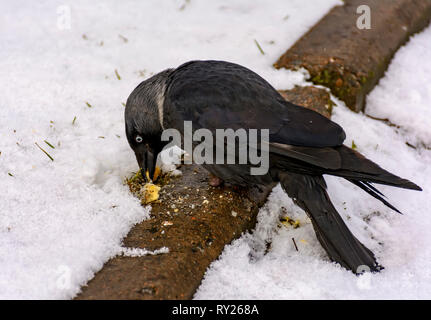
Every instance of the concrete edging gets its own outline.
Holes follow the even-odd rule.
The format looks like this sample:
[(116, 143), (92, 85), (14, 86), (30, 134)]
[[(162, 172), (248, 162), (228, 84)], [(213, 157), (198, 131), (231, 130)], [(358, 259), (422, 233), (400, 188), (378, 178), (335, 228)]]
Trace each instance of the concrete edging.
[[(365, 106), (365, 98), (383, 75), (396, 51), (406, 42), (411, 35), (423, 29), (429, 24), (431, 17), (431, 0), (344, 0), (344, 6), (336, 6), (306, 34), (281, 56), (274, 66), (278, 68), (297, 69), (302, 67), (309, 71), (313, 83), (328, 87), (334, 95), (344, 101), (349, 108), (357, 112), (363, 110)], [(358, 29), (357, 20), (362, 15), (357, 13), (357, 8), (362, 5), (369, 5), (371, 16), (371, 29)]]

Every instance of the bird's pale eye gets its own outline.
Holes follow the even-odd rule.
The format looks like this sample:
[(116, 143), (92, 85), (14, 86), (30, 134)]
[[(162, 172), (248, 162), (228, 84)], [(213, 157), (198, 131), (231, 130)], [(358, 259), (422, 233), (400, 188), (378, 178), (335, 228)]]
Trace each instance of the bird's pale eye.
[(141, 136), (137, 135), (135, 139), (135, 140), (137, 143), (141, 143), (143, 140), (143, 138)]

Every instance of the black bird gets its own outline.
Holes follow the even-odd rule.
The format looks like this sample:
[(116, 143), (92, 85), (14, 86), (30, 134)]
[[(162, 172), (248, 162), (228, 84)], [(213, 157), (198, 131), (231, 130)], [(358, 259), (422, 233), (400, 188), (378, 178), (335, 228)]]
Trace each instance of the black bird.
[(214, 133), (216, 129), (269, 129), (269, 171), (264, 175), (250, 175), (250, 164), (205, 164), (204, 166), (210, 173), (231, 184), (246, 186), (266, 186), (278, 182), (299, 207), (305, 211), (311, 220), (318, 239), (330, 258), (355, 273), (360, 273), (366, 265), (373, 272), (381, 269), (373, 253), (352, 234), (331, 202), (327, 192), (323, 173), (345, 178), (399, 213), (372, 184), (374, 183), (415, 190), (422, 190), (416, 184), (390, 173), (343, 144), (346, 134), (340, 126), (318, 113), (286, 101), (268, 82), (252, 71), (240, 65), (222, 61), (190, 61), (174, 69), (168, 69), (157, 74), (139, 84), (130, 95), (127, 101), (125, 113), (126, 134), (129, 144), (134, 151), (139, 165), (143, 172), (149, 171), (149, 176), (153, 178), (157, 156), (166, 144), (160, 140), (163, 129), (174, 128), (183, 133), (184, 121), (192, 121), (193, 129), (207, 128)]

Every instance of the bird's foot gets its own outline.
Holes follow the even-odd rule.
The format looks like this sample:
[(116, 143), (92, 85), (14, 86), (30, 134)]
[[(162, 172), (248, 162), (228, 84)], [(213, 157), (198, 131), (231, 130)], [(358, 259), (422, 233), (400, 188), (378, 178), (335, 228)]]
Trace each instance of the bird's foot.
[(212, 174), (210, 174), (209, 177), (209, 185), (213, 187), (217, 187), (222, 185), (224, 181), (220, 178)]

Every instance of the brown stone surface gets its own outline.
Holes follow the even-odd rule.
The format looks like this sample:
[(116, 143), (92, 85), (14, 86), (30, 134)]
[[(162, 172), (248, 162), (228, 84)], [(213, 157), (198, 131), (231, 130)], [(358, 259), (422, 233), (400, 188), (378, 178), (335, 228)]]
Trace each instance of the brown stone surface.
[(181, 166), (183, 176), (173, 179), (161, 188), (160, 197), (161, 203), (152, 203), (151, 218), (135, 226), (123, 241), (125, 247), (155, 250), (164, 247), (169, 247), (169, 253), (139, 257), (117, 257), (107, 262), (101, 271), (84, 288), (78, 299), (190, 299), (199, 285), (207, 267), (221, 252), (225, 244), (240, 236), (242, 232), (254, 227), (259, 205), (263, 204), (267, 194), (254, 194), (251, 198), (246, 190), (234, 190), (230, 187), (216, 188), (208, 185), (208, 174), (203, 168), (193, 165)]
[(320, 113), (326, 117), (330, 118), (334, 102), (331, 101), (329, 93), (325, 90), (312, 86), (307, 86), (303, 87), (299, 86), (295, 86), (293, 89), (287, 90), (279, 90), (279, 93), (287, 100), (297, 105), (303, 106), (307, 106), (308, 108)]
[[(254, 190), (235, 189), (229, 186), (211, 187), (208, 183), (208, 174), (203, 168), (193, 165), (180, 167), (183, 173), (181, 177), (173, 178), (160, 189), (160, 202), (152, 205), (151, 218), (135, 226), (122, 243), (126, 247), (154, 250), (164, 247), (169, 247), (169, 253), (139, 257), (130, 257), (118, 256), (107, 262), (104, 266), (86, 286), (82, 287), (82, 292), (75, 298), (80, 299), (191, 299), (199, 285), (207, 268), (220, 254), (225, 246), (238, 237), (244, 232), (254, 228), (259, 207), (264, 203), (271, 187), (261, 193)], [(297, 87), (291, 91), (283, 92), (292, 102), (310, 107), (324, 106), (330, 103), (326, 90), (308, 87)]]
[[(365, 96), (376, 84), (386, 69), (392, 57), (399, 47), (405, 43), (412, 34), (419, 31), (428, 25), (431, 17), (431, 0), (344, 0), (344, 6), (336, 6), (306, 34), (300, 39), (273, 65), (278, 68), (296, 69), (302, 67), (308, 70), (314, 83), (326, 86), (350, 108), (355, 111), (363, 110), (365, 102)], [(371, 29), (358, 29), (356, 25), (357, 20), (360, 15), (356, 11), (359, 5), (368, 5), (371, 10)]]

